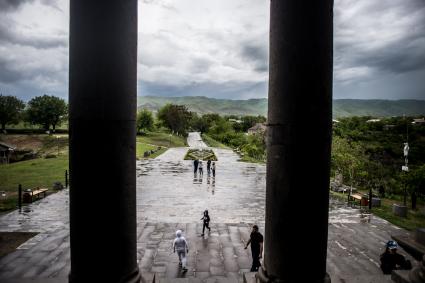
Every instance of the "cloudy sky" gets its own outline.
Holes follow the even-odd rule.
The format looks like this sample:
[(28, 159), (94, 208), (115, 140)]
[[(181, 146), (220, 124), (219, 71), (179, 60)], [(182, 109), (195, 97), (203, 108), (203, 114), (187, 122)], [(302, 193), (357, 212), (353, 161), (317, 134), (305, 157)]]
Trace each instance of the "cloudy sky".
[[(138, 69), (138, 95), (172, 96), (199, 95), (210, 97), (237, 99), (262, 98), (267, 96), (268, 58), (269, 0), (139, 0), (139, 46)], [(335, 0), (334, 67), (334, 98), (391, 99), (425, 99), (425, 0)], [(67, 97), (69, 0), (0, 0), (0, 94), (17, 96), (26, 101), (35, 96), (46, 94)]]

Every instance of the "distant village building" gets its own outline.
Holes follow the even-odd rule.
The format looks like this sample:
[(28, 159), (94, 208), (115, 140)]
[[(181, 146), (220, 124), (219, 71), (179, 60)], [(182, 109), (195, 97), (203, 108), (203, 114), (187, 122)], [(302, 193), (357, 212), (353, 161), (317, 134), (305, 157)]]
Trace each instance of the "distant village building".
[(267, 126), (263, 123), (256, 123), (255, 125), (247, 130), (248, 134), (254, 135), (257, 134), (264, 134), (266, 132), (267, 128)]
[(379, 119), (369, 119), (371, 120), (367, 120), (366, 123), (374, 123), (382, 121)]
[(242, 123), (242, 120), (230, 118), (230, 119), (227, 120), (230, 122), (239, 124)]
[(337, 123), (340, 123), (340, 121), (335, 119), (333, 119), (332, 122), (332, 126), (335, 127), (339, 124)]
[(0, 142), (0, 164), (8, 164), (10, 159), (10, 157), (15, 149), (16, 148), (12, 146), (2, 142)]
[(413, 119), (413, 120), (412, 124), (415, 125), (425, 125), (425, 119), (423, 118), (419, 118), (421, 119)]

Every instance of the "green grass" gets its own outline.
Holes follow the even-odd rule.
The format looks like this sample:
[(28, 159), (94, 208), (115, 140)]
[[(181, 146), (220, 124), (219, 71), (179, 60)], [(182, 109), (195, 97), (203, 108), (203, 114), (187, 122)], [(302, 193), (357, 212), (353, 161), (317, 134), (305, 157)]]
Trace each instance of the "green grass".
[(226, 149), (230, 149), (229, 147), (225, 145), (214, 139), (208, 135), (206, 134), (202, 134), (202, 138), (205, 143), (210, 147), (221, 148)]
[(266, 160), (261, 159), (261, 160), (251, 157), (245, 154), (245, 155), (241, 157), (240, 161), (244, 162), (255, 163), (265, 164), (266, 162)]
[(0, 199), (0, 211), (3, 211), (15, 208), (17, 204), (18, 189), (18, 185), (21, 184), (23, 189), (38, 187), (39, 186), (46, 187), (52, 190), (53, 183), (59, 181), (65, 184), (65, 170), (68, 170), (68, 155), (61, 155), (56, 158), (42, 159), (42, 158), (24, 161), (0, 166), (0, 191), (6, 191), (7, 195), (6, 199)]
[[(408, 213), (406, 218), (395, 216), (392, 211), (392, 207), (393, 203), (401, 203), (391, 199), (381, 198), (381, 207), (373, 207), (371, 212), (377, 216), (380, 217), (397, 226), (403, 228), (407, 230), (412, 231), (419, 227), (425, 227), (425, 216), (418, 210), (414, 211), (408, 208)], [(347, 201), (347, 194), (338, 193), (336, 192), (330, 191), (330, 195), (339, 199), (343, 201)], [(417, 208), (422, 208), (419, 204)]]
[[(227, 149), (233, 149), (223, 144), (206, 134), (202, 134), (202, 138), (203, 140), (209, 147), (213, 147)], [(258, 159), (248, 156), (249, 155), (245, 154), (238, 160), (242, 162), (256, 163), (265, 164), (266, 160), (260, 159), (262, 160)]]
[(171, 135), (169, 133), (161, 132), (150, 132), (145, 135), (138, 135), (136, 139), (137, 141), (138, 142), (150, 145), (166, 147), (183, 147), (187, 146), (186, 140), (187, 139), (181, 136)]
[(136, 144), (136, 157), (137, 159), (146, 158), (144, 157), (144, 153), (145, 151), (156, 150), (157, 151), (147, 157), (148, 158), (154, 158), (160, 155), (166, 151), (168, 149), (165, 147), (161, 147), (160, 151), (156, 149), (158, 149), (158, 146), (144, 143), (138, 142)]
[[(14, 125), (10, 124), (9, 123), (6, 127), (6, 129), (31, 129), (35, 130), (43, 128), (39, 125), (33, 125), (33, 124), (21, 121), (19, 123)], [(68, 121), (66, 120), (62, 122), (60, 126), (56, 126), (56, 129), (67, 130), (68, 128)]]

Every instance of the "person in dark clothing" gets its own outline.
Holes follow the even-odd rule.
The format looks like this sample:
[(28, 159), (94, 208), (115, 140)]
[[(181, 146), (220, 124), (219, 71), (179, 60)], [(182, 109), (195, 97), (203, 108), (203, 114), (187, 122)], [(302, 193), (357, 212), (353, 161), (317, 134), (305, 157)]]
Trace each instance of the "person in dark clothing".
[(215, 173), (216, 167), (215, 162), (212, 162), (212, 166), (211, 170), (212, 170), (213, 177), (215, 177)]
[(209, 226), (210, 218), (208, 214), (208, 210), (205, 210), (202, 218), (200, 219), (203, 220), (203, 227), (201, 236), (204, 236), (205, 228), (207, 228), (210, 232), (211, 230)]
[(260, 232), (259, 234), (259, 229), (257, 225), (253, 225), (251, 235), (250, 233), (250, 238), (245, 246), (245, 249), (247, 249), (248, 245), (251, 244), (252, 260), (253, 260), (251, 270), (251, 272), (256, 272), (261, 265), (260, 260), (262, 256), (263, 250), (263, 236)]
[(403, 269), (408, 270), (412, 268), (411, 262), (410, 261), (405, 259), (406, 258), (402, 255), (397, 253), (397, 249), (398, 245), (396, 241), (388, 241), (386, 245), (386, 251), (380, 256), (381, 266), (380, 266), (384, 274), (391, 274), (392, 270), (399, 269)]
[(211, 160), (208, 160), (207, 163), (207, 174), (210, 175), (211, 165)]
[(203, 165), (202, 161), (203, 160), (199, 161), (198, 168), (200, 178), (201, 177), (203, 177)]
[(198, 160), (194, 160), (194, 172), (196, 175), (198, 168), (198, 162), (199, 164)]

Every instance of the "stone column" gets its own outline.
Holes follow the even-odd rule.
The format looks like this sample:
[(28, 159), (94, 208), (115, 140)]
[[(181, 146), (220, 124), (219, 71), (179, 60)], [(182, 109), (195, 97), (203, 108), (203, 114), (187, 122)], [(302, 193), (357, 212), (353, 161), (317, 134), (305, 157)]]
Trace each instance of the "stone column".
[(333, 21), (333, 0), (319, 1), (271, 0), (270, 39), (270, 70), (269, 85), (267, 151), (268, 156), (267, 168), (266, 214), (264, 265), (257, 276), (264, 282), (322, 282), (329, 282), (326, 270), (330, 165), (332, 114)]
[(69, 282), (140, 282), (140, 277), (136, 256), (136, 198), (135, 153), (137, 77), (137, 0), (70, 0), (70, 45), (69, 96), (70, 118), (69, 122), (70, 144), (70, 227), (71, 271), (69, 277)]

